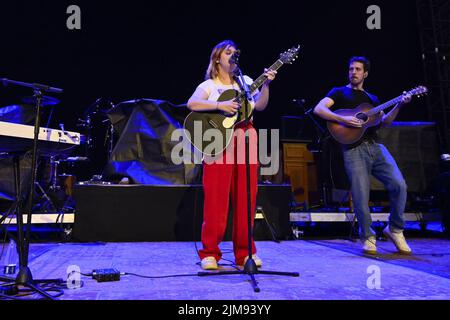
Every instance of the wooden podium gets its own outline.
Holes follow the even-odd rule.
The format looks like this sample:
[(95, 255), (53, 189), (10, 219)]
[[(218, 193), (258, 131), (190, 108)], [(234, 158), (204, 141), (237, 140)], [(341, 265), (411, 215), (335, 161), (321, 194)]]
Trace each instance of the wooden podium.
[(283, 154), (283, 176), (285, 182), (290, 183), (294, 197), (297, 203), (303, 203), (309, 206), (313, 197), (314, 199), (317, 192), (317, 176), (314, 156), (307, 148), (307, 143), (310, 141), (291, 141), (287, 140), (282, 142)]

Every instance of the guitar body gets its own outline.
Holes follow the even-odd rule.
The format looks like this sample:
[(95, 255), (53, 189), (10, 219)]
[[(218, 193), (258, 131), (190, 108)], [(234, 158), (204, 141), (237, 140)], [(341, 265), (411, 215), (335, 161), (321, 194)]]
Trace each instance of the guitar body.
[(352, 144), (360, 140), (364, 134), (367, 128), (378, 125), (381, 121), (381, 113), (377, 113), (368, 117), (367, 112), (374, 107), (368, 103), (364, 103), (353, 109), (341, 109), (334, 111), (337, 114), (344, 116), (353, 116), (363, 121), (361, 128), (347, 126), (341, 123), (329, 121), (327, 124), (328, 130), (335, 140), (342, 144)]
[[(244, 104), (246, 100), (241, 102), (241, 107), (235, 115), (231, 116), (225, 116), (222, 111), (199, 112), (191, 112), (186, 118), (184, 122), (184, 128), (189, 134), (187, 136), (193, 146), (205, 155), (214, 156), (224, 151), (231, 141), (234, 129), (234, 126), (242, 122), (246, 119)], [(226, 101), (235, 99), (239, 100), (238, 91), (231, 89), (223, 92), (220, 96), (217, 101)], [(208, 129), (217, 129), (219, 132), (214, 133), (214, 138), (210, 141), (204, 141), (203, 136)], [(220, 149), (206, 150), (207, 146), (220, 137), (222, 141)], [(251, 117), (253, 110), (253, 104), (249, 102), (248, 109), (248, 117)]]

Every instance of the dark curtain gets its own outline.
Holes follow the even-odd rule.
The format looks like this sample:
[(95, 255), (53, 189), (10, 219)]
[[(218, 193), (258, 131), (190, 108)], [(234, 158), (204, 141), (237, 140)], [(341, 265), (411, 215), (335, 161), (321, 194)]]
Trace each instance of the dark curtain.
[(110, 181), (117, 182), (125, 177), (129, 178), (131, 183), (155, 185), (189, 184), (198, 182), (200, 166), (196, 165), (177, 165), (172, 162), (171, 157), (172, 149), (179, 141), (171, 141), (172, 132), (176, 129), (182, 128), (182, 124), (189, 111), (185, 105), (175, 105), (167, 101), (147, 99), (139, 99), (120, 103), (106, 112), (113, 126), (117, 140), (108, 163), (103, 172), (103, 179)]
[(0, 108), (0, 121), (29, 125), (33, 125), (35, 120), (35, 106), (26, 104), (13, 105), (5, 106)]

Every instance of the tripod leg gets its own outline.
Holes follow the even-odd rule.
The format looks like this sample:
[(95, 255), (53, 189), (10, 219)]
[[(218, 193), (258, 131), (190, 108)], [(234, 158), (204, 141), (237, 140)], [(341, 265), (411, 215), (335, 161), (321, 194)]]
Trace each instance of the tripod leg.
[(277, 275), (290, 276), (295, 277), (299, 277), (299, 273), (295, 272), (284, 272), (274, 271), (260, 270), (256, 273), (260, 274)]
[(251, 279), (250, 279), (254, 292), (260, 292), (260, 288), (258, 287), (257, 282), (255, 278), (254, 274), (249, 274), (249, 275)]
[(15, 201), (8, 210), (0, 219), (0, 224), (4, 223), (2, 222), (4, 221), (10, 216), (12, 212), (15, 212), (17, 207), (17, 203)]
[[(0, 281), (5, 282), (12, 282), (14, 284), (15, 279), (9, 277), (1, 276), (0, 277)], [(2, 287), (4, 286), (3, 284)]]
[(41, 197), (45, 199), (45, 203), (42, 206), (43, 208), (50, 207), (51, 212), (59, 212), (59, 211), (53, 202), (45, 191), (42, 187), (39, 182), (38, 183), (36, 180), (35, 185), (39, 190), (41, 194)]
[(266, 215), (262, 209), (263, 208), (258, 208), (257, 211), (262, 214), (263, 217), (265, 221), (267, 226), (268, 226), (269, 230), (271, 233), (272, 238), (274, 242), (279, 243), (281, 242), (278, 240), (278, 236), (273, 226), (268, 219)]
[(38, 287), (39, 286), (33, 284), (29, 282), (23, 285), (27, 287), (28, 287), (33, 290), (37, 292), (46, 298), (50, 300), (54, 300), (54, 297), (46, 292), (42, 289)]

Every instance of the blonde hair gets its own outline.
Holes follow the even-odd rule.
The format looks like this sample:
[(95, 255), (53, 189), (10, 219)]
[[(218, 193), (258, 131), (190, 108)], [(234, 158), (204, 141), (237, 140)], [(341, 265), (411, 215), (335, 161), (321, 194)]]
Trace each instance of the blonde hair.
[(234, 47), (236, 50), (237, 48), (236, 44), (233, 41), (229, 40), (224, 40), (218, 44), (214, 47), (211, 54), (209, 63), (205, 76), (205, 80), (212, 79), (214, 79), (218, 77), (219, 70), (217, 61), (220, 60), (220, 57), (223, 51), (230, 47)]

